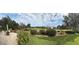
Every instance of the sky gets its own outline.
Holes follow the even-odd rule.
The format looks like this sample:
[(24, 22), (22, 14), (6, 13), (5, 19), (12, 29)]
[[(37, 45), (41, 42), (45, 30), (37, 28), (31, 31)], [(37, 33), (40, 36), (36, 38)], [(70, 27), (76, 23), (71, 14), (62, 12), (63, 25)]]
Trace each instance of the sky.
[(63, 15), (67, 15), (67, 13), (0, 13), (0, 19), (3, 17), (9, 16), (10, 18), (18, 23), (23, 23), (27, 25), (27, 24), (31, 24), (31, 26), (51, 26), (55, 27), (59, 25), (62, 25), (64, 23), (62, 21), (64, 20)]

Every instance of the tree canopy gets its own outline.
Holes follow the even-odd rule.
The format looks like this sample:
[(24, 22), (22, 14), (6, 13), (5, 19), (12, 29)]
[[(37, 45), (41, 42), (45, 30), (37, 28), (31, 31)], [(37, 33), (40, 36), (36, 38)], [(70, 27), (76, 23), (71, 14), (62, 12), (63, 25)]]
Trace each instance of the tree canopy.
[(79, 31), (79, 13), (69, 13), (68, 16), (64, 16), (64, 22), (65, 26), (69, 28), (74, 30), (75, 31)]
[(8, 25), (9, 29), (17, 29), (19, 25), (18, 23), (17, 23), (8, 16), (7, 17), (3, 17), (0, 21), (0, 25), (1, 29), (6, 30), (6, 25)]

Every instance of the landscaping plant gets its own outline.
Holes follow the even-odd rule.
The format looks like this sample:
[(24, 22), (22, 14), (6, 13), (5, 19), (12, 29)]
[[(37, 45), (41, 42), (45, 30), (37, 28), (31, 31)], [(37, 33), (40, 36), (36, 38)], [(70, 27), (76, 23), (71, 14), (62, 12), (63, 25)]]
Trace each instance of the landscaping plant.
[(29, 42), (30, 37), (30, 33), (26, 31), (22, 31), (18, 32), (18, 44), (23, 45), (27, 44), (27, 42)]

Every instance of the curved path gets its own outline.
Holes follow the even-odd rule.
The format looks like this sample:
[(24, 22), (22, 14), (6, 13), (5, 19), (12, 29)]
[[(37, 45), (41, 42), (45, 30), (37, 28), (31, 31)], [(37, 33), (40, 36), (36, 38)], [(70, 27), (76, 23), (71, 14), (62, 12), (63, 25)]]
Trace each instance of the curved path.
[(1, 33), (0, 31), (0, 45), (17, 45), (17, 33), (15, 33), (11, 32), (10, 35), (6, 35), (6, 32), (2, 31)]

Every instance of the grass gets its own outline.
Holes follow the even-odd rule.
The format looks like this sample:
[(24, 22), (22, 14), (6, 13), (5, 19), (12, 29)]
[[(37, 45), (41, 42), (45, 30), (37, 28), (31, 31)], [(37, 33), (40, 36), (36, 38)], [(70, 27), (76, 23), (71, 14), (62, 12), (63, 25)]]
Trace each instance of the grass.
[(29, 28), (32, 30), (46, 30), (48, 28)]
[(30, 42), (29, 40), (28, 44), (35, 45), (43, 45), (50, 44), (54, 44), (56, 42), (53, 41), (45, 40), (36, 36), (32, 36)]
[[(79, 40), (78, 40), (79, 38), (77, 38), (79, 35), (67, 35), (67, 36), (61, 36), (61, 37), (59, 36), (59, 37), (44, 37), (44, 36), (41, 36), (39, 37), (39, 36), (31, 36), (31, 40), (27, 43), (32, 45), (72, 45), (72, 44), (79, 44)], [(77, 39), (76, 38), (77, 38)]]
[(28, 35), (28, 32), (24, 31), (18, 32), (19, 35), (18, 36), (19, 40), (18, 38), (18, 43), (22, 45), (22, 44), (24, 45), (28, 44), (26, 45), (78, 45), (79, 43), (79, 34), (75, 34), (63, 36), (60, 36), (50, 37), (42, 35)]
[(66, 42), (67, 45), (79, 45), (79, 36), (77, 37), (72, 41)]

